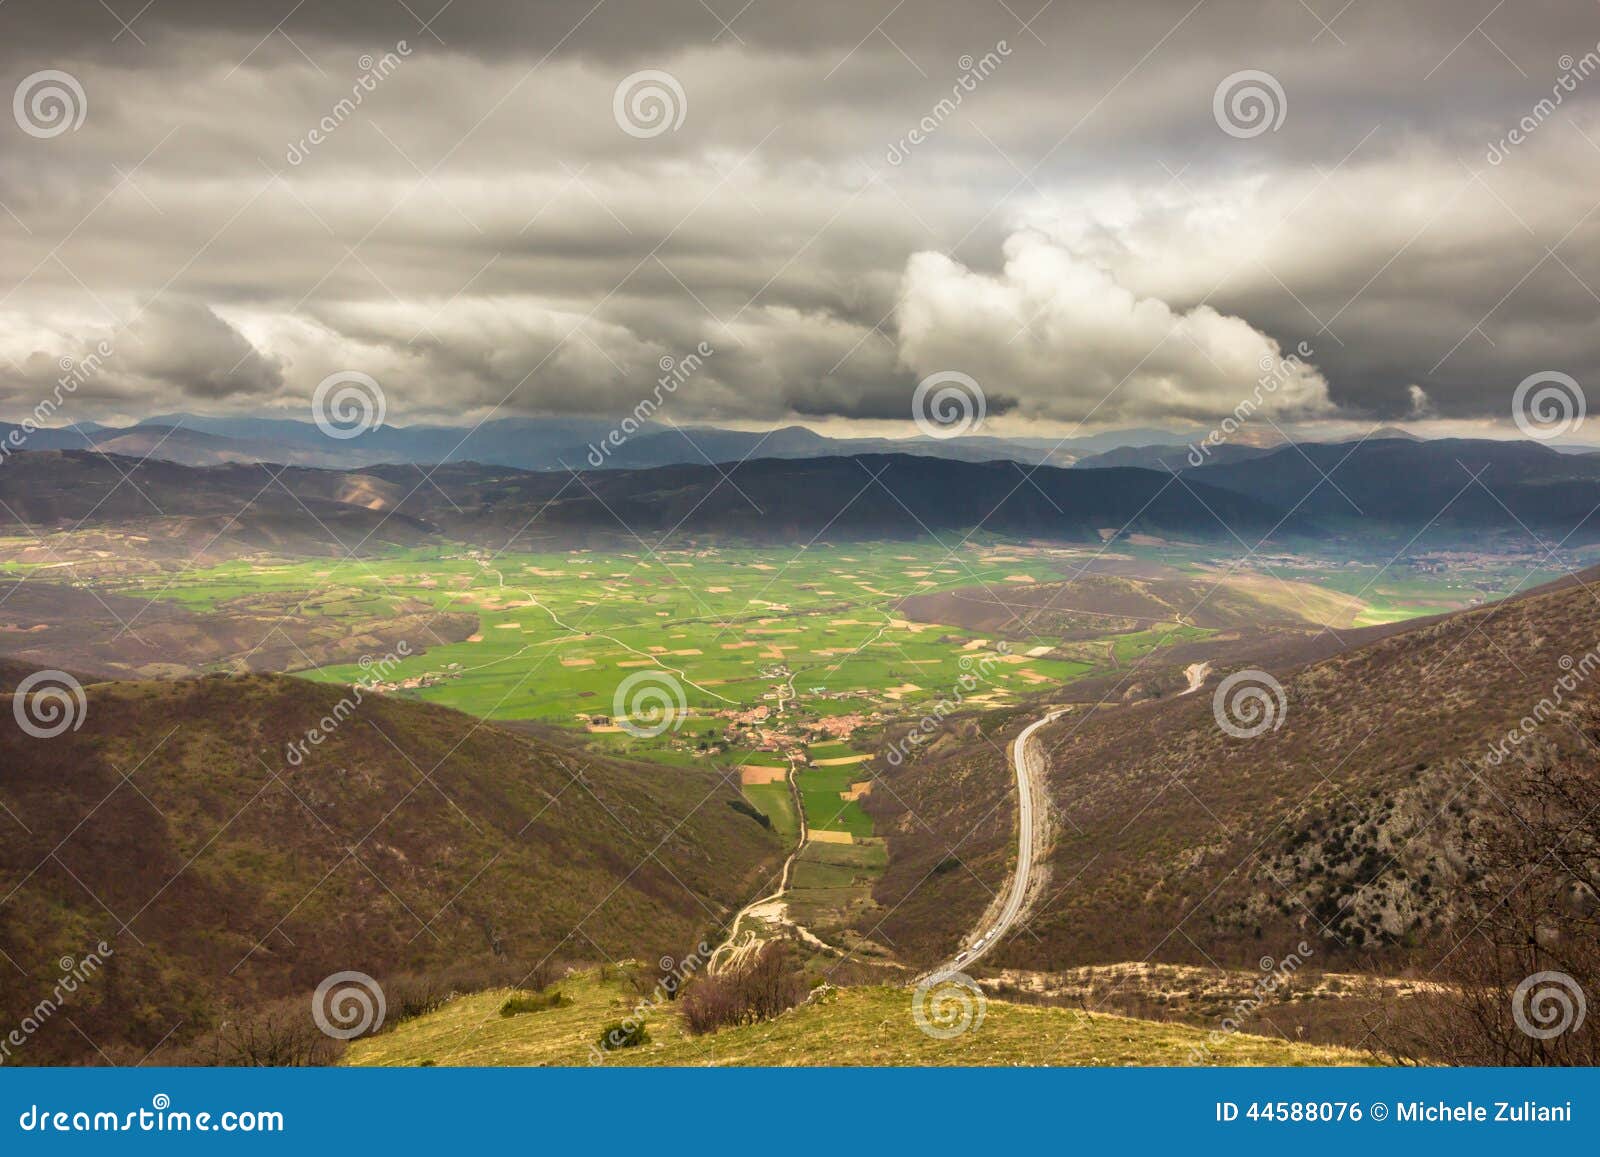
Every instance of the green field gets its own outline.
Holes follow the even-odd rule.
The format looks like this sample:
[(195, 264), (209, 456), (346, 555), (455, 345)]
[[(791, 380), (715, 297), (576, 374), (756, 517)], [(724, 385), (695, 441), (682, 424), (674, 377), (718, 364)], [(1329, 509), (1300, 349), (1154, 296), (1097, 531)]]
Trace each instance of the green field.
[(796, 862), (794, 885), (797, 890), (850, 887), (871, 883), (888, 863), (887, 847), (880, 842), (847, 844), (810, 844), (802, 852)]
[[(900, 609), (907, 596), (973, 589), (1016, 591), (1059, 580), (1104, 551), (997, 543), (990, 539), (948, 551), (934, 542), (819, 545), (797, 550), (711, 547), (657, 552), (568, 551), (498, 555), (457, 545), (344, 560), (255, 559), (104, 582), (115, 593), (175, 603), (195, 613), (248, 613), (254, 622), (308, 620), (342, 643), (322, 653), (363, 659), (318, 667), (302, 651), (307, 679), (369, 685), (384, 695), (424, 700), (486, 719), (554, 726), (597, 754), (682, 768), (714, 768), (740, 780), (739, 768), (799, 768), (789, 783), (744, 783), (743, 796), (791, 847), (802, 829), (850, 834), (850, 845), (814, 840), (797, 852), (788, 900), (791, 916), (834, 944), (870, 934), (882, 920), (871, 890), (888, 862), (885, 845), (862, 803), (842, 796), (872, 777), (870, 756), (890, 723), (953, 710), (982, 712), (984, 728), (1075, 679), (1124, 668), (1163, 647), (1205, 639), (1213, 630), (1144, 617), (1138, 629), (1087, 636), (1070, 614), (1051, 621), (1070, 638), (909, 620)], [(1297, 582), (1293, 602), (1334, 610), (1359, 623), (1392, 621), (1480, 600), (1529, 574), (1512, 566), (1445, 573), (1287, 554), (1250, 567), (1242, 587), (1266, 607), (1280, 594), (1270, 576)], [(1228, 560), (1200, 547), (1136, 547), (1119, 543), (1116, 565), (1223, 579), (1232, 573)], [(430, 631), (430, 611), (454, 624), (443, 637)], [(395, 621), (407, 624), (402, 647), (395, 631), (376, 633)]]
[(872, 822), (858, 801), (841, 799), (841, 794), (849, 790), (852, 784), (867, 777), (860, 765), (836, 768), (805, 768), (798, 773), (798, 782), (808, 825), (817, 829), (849, 832), (855, 836), (870, 836), (873, 830)]
[(808, 744), (808, 754), (813, 761), (819, 761), (853, 757), (864, 754), (845, 741), (833, 741)]
[[(862, 751), (844, 739), (807, 734), (812, 722), (854, 714), (866, 728), (953, 699), (982, 710), (1008, 706), (1104, 668), (1134, 662), (1158, 647), (1202, 639), (1208, 632), (1192, 627), (1161, 627), (1066, 644), (1074, 657), (1043, 651), (1064, 641), (1043, 636), (1027, 640), (1035, 657), (996, 653), (998, 641), (959, 627), (908, 621), (896, 612), (902, 597), (948, 590), (1054, 580), (1088, 556), (1086, 551), (974, 542), (952, 551), (926, 541), (780, 549), (720, 548), (635, 553), (579, 550), (501, 555), (459, 547), (398, 552), (366, 559), (293, 561), (265, 558), (107, 582), (108, 590), (172, 602), (198, 612), (249, 610), (340, 625), (349, 632), (355, 654), (367, 637), (366, 662), (315, 667), (301, 673), (326, 681), (372, 681), (381, 666), (381, 691), (434, 702), (492, 720), (537, 721), (581, 732), (592, 747), (610, 754), (677, 764), (784, 766), (783, 745), (807, 746), (814, 764)], [(1530, 573), (1526, 567), (1467, 567), (1443, 574), (1359, 561), (1338, 565), (1289, 554), (1255, 570), (1364, 600), (1358, 623), (1386, 622), (1469, 604), (1509, 589)], [(1199, 548), (1117, 546), (1129, 562), (1221, 574), (1225, 560)], [(424, 616), (403, 656), (386, 650), (366, 633), (401, 613)], [(431, 636), (425, 615), (474, 615), (478, 629), (460, 642)], [(861, 827), (860, 809), (844, 809), (846, 831)], [(670, 726), (655, 727), (651, 706), (669, 711)]]
[(1113, 653), (1118, 662), (1129, 662), (1139, 659), (1158, 647), (1196, 641), (1206, 638), (1215, 632), (1201, 628), (1171, 624), (1165, 624), (1158, 627), (1117, 636), (1112, 642)]
[[(480, 552), (408, 552), (374, 560), (265, 564), (238, 562), (130, 583), (121, 589), (208, 610), (274, 593), (307, 592), (301, 615), (379, 618), (399, 599), (419, 599), (443, 611), (475, 613), (481, 624), (472, 641), (440, 645), (424, 636), (392, 673), (419, 697), (490, 718), (576, 724), (580, 715), (611, 715), (617, 685), (634, 673), (672, 676), (691, 710), (714, 710), (760, 705), (792, 679), (797, 700), (828, 714), (888, 703), (908, 705), (945, 694), (960, 675), (958, 642), (943, 628), (894, 620), (889, 608), (906, 594), (995, 580), (1000, 570), (972, 559), (950, 560), (932, 543), (802, 551), (708, 550), (650, 556), (586, 552), (491, 557)], [(318, 669), (314, 676), (343, 682), (363, 678), (364, 668), (349, 664)], [(1043, 660), (1032, 665), (1042, 676), (1069, 679), (1077, 665)], [(1030, 685), (1004, 671), (997, 690), (1025, 691)]]
[(743, 786), (742, 792), (748, 800), (771, 819), (774, 830), (791, 843), (799, 836), (799, 824), (789, 786), (781, 783)]

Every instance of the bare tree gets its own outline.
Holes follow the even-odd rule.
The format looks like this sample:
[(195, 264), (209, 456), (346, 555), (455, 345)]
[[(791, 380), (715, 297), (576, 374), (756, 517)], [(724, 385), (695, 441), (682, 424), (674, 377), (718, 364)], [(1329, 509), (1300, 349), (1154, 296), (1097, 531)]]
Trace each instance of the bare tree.
[(787, 941), (772, 941), (765, 945), (737, 967), (721, 974), (701, 976), (685, 990), (679, 1002), (686, 1027), (694, 1034), (713, 1032), (725, 1027), (757, 1023), (777, 1016), (800, 1002), (806, 996), (806, 987)]
[(1600, 1029), (1588, 1002), (1600, 998), (1600, 730), (1600, 709), (1587, 703), (1559, 721), (1561, 745), (1542, 739), (1505, 766), (1479, 768), (1494, 814), (1475, 828), (1467, 850), (1471, 871), (1457, 942), (1431, 974), (1438, 987), (1372, 1025), (1374, 1041), (1391, 1060), (1515, 1066), (1600, 1064)]
[(176, 1063), (226, 1067), (299, 1067), (332, 1065), (343, 1051), (343, 1043), (327, 1036), (312, 1022), (304, 1002), (277, 1003), (263, 1010), (227, 1021), (214, 1031), (194, 1042)]

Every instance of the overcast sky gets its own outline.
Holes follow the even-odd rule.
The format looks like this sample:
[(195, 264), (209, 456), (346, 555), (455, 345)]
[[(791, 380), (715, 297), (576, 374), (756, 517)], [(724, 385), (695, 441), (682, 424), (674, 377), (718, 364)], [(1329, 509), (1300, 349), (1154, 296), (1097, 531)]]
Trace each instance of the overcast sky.
[(0, 7), (0, 66), (13, 115), (0, 121), (0, 417), (18, 420), (103, 341), (108, 352), (66, 402), (61, 419), (126, 418), (173, 410), (304, 416), (318, 382), (339, 370), (371, 374), (386, 394), (389, 422), (630, 411), (671, 360), (712, 349), (666, 405), (675, 422), (806, 420), (832, 430), (907, 428), (918, 380), (945, 370), (969, 375), (984, 390), (993, 431), (1211, 422), (1256, 390), (1262, 367), (1304, 347), (1263, 396), (1276, 422), (1431, 419), (1439, 430), (1505, 424), (1517, 383), (1544, 370), (1600, 382), (1600, 5), (1584, 0), (1074, 2), (885, 0), (262, 0), (9, 0)]

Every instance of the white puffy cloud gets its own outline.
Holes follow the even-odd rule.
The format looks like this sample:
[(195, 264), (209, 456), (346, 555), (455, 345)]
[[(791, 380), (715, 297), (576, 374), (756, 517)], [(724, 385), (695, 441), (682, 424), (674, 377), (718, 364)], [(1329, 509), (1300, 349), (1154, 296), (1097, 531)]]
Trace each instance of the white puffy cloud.
[[(1021, 413), (1063, 420), (1122, 421), (1176, 417), (1204, 421), (1230, 411), (1285, 359), (1277, 342), (1242, 319), (1203, 305), (1181, 312), (1158, 298), (1135, 295), (1103, 268), (1034, 230), (1015, 233), (1005, 244), (1004, 268), (999, 274), (976, 273), (941, 253), (925, 252), (912, 255), (905, 269), (898, 319), (900, 359), (918, 375), (955, 369), (973, 376), (993, 398), (1014, 398)], [(1289, 361), (1278, 387), (1265, 395), (1264, 412), (1290, 421), (1330, 412), (1327, 383), (1312, 365)]]

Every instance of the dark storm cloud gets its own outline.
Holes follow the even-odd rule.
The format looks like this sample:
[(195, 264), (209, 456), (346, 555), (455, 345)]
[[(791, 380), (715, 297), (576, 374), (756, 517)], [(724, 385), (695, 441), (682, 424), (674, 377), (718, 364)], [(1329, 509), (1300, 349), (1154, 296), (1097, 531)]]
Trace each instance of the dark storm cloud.
[[(0, 418), (31, 407), (44, 368), (108, 338), (116, 349), (75, 418), (167, 408), (300, 408), (320, 378), (346, 368), (378, 377), (396, 417), (628, 410), (670, 359), (708, 342), (717, 351), (672, 402), (682, 419), (903, 418), (918, 378), (948, 368), (982, 381), (993, 413), (1060, 422), (1189, 421), (1230, 411), (1264, 364), (1305, 342), (1312, 353), (1270, 402), (1283, 419), (1397, 419), (1422, 411), (1448, 420), (1503, 416), (1517, 381), (1545, 368), (1599, 382), (1600, 197), (1600, 8), (1566, 3), (1066, 3), (666, 0), (277, 3), (124, 2), (11, 0), (0, 8), (0, 80), (25, 99), (0, 138)], [(1219, 126), (1213, 96), (1226, 76), (1265, 72), (1272, 130)], [(644, 70), (666, 114), (669, 128), (615, 119), (619, 82)], [(71, 78), (55, 90), (81, 126), (56, 133), (50, 105), (27, 103), (49, 69)]]

